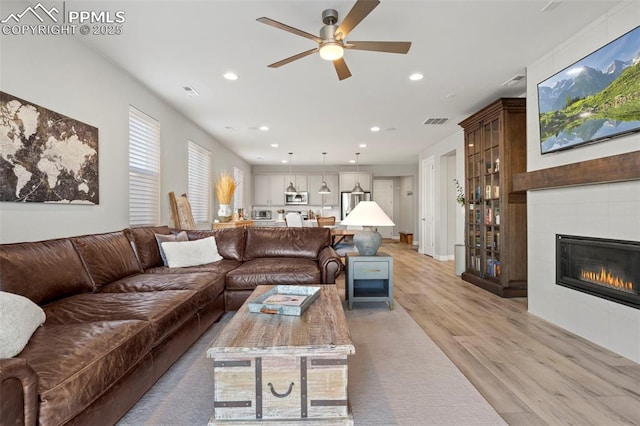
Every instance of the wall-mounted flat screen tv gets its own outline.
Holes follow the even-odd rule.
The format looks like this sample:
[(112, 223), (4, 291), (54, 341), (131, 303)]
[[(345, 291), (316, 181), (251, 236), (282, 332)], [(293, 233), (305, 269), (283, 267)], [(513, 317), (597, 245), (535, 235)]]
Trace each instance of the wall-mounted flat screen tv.
[(572, 148), (586, 144), (640, 131), (640, 28), (639, 26), (558, 73), (538, 84), (538, 98), (541, 147), (541, 154)]

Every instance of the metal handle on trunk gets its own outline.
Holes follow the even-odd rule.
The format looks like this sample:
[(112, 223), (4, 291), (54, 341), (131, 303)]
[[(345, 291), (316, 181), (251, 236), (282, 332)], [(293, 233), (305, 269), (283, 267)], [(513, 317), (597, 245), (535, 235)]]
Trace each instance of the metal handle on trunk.
[(270, 387), (271, 392), (275, 397), (280, 398), (284, 398), (288, 396), (292, 391), (294, 384), (292, 381), (287, 392), (283, 394), (276, 392), (272, 384), (273, 383), (268, 383), (269, 389)]

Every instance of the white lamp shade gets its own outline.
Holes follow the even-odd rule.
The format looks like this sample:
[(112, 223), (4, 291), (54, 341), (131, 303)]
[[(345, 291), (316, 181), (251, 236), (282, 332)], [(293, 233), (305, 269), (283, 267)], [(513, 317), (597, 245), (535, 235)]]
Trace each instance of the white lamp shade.
[(390, 219), (378, 204), (374, 201), (360, 201), (353, 210), (349, 213), (345, 219), (341, 221), (341, 224), (347, 226), (368, 226), (372, 227), (391, 226), (395, 226), (394, 222)]

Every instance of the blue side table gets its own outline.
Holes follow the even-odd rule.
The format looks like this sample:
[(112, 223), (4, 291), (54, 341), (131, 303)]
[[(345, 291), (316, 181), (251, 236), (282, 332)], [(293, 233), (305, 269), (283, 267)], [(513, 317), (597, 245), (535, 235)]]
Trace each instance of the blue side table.
[(356, 253), (346, 253), (345, 258), (345, 297), (348, 302), (348, 308), (350, 311), (353, 307), (353, 302), (387, 302), (390, 309), (393, 309), (393, 258), (389, 255), (383, 252), (379, 252), (374, 256), (363, 256)]

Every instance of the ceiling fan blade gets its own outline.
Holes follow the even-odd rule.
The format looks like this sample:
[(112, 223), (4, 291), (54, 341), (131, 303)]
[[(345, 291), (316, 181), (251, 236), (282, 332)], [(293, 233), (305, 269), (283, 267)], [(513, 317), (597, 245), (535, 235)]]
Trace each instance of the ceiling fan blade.
[(314, 35), (298, 29), (287, 25), (266, 17), (256, 18), (257, 21), (276, 28), (307, 38), (319, 43), (323, 41), (320, 37)]
[(344, 44), (345, 49), (349, 49), (370, 51), (374, 51), (391, 53), (406, 54), (409, 50), (411, 46), (411, 42), (393, 42), (371, 41), (349, 41)]
[(318, 48), (315, 48), (292, 56), (282, 60), (269, 65), (268, 66), (268, 67), (273, 68), (277, 68), (284, 65), (312, 54), (318, 51)]
[(343, 80), (350, 77), (352, 75), (343, 57), (339, 59), (333, 61), (333, 63), (336, 71), (338, 75), (339, 80)]
[(358, 0), (354, 5), (337, 29), (335, 34), (339, 34), (340, 39), (344, 39), (372, 10), (380, 4), (380, 0)]

